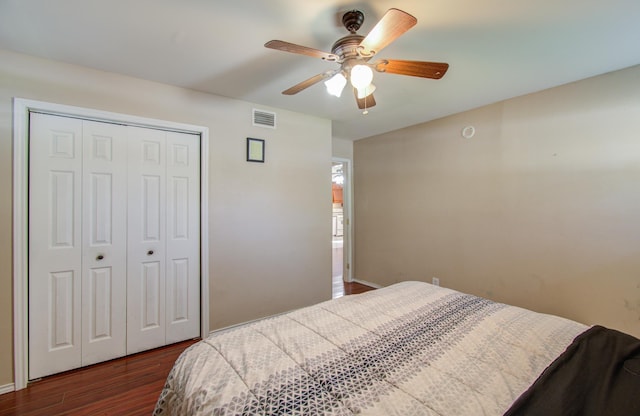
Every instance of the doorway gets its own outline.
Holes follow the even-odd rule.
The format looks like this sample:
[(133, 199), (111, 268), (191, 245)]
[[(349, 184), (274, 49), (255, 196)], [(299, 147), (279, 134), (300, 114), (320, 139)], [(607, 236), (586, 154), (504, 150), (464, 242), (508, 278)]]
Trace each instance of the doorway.
[(344, 283), (352, 281), (351, 267), (352, 261), (351, 216), (351, 164), (349, 159), (334, 158), (332, 162), (331, 174), (332, 180), (332, 297), (336, 298), (344, 295)]

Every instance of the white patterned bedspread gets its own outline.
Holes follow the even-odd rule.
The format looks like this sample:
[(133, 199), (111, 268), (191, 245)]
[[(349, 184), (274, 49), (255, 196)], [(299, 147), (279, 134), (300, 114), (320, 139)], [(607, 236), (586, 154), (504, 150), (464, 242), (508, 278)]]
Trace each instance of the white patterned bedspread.
[(214, 334), (186, 350), (175, 363), (157, 403), (155, 415), (318, 415), (502, 415), (552, 361), (563, 352), (576, 336), (588, 328), (584, 325), (555, 316), (540, 314), (420, 282), (403, 282), (386, 288), (340, 298)]

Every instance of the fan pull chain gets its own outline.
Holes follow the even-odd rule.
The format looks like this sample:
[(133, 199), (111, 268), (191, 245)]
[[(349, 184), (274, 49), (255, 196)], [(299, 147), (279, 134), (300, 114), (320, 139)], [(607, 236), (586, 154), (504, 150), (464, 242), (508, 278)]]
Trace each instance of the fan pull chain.
[[(364, 101), (364, 110), (362, 114), (365, 115), (369, 114), (368, 113), (367, 104), (367, 94), (366, 96), (365, 94)], [(366, 90), (365, 93), (366, 94)]]

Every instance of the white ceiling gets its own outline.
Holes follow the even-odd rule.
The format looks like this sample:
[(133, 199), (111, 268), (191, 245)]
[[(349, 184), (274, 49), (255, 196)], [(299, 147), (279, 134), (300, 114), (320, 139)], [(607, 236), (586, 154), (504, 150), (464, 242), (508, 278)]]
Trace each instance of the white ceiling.
[[(640, 64), (640, 1), (636, 0), (341, 0), (0, 0), (0, 48), (226, 96), (264, 105), (306, 113), (333, 120), (334, 137), (357, 139), (393, 130), (502, 100), (619, 69)], [(338, 66), (318, 59), (263, 48), (265, 41), (279, 39), (329, 52), (334, 41), (348, 33), (339, 21), (344, 11), (355, 9), (365, 12), (365, 21), (358, 33), (365, 35), (388, 9), (393, 7), (406, 11), (418, 18), (418, 24), (382, 51), (378, 58), (403, 59), (448, 62), (451, 67), (442, 80), (434, 80), (388, 74), (375, 73), (377, 105), (366, 116), (361, 114), (351, 93), (338, 98), (328, 96), (321, 82), (293, 96), (283, 96), (282, 91), (312, 76)]]

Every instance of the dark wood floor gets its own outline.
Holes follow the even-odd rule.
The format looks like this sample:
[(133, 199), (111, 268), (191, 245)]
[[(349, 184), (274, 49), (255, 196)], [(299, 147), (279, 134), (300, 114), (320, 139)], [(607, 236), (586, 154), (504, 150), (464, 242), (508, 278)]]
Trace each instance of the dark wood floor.
[(366, 292), (372, 290), (376, 289), (375, 288), (362, 284), (356, 282), (348, 283), (346, 282), (343, 284), (344, 288), (344, 295), (358, 294)]
[[(118, 415), (151, 415), (157, 399), (172, 365), (180, 353), (196, 341), (187, 341), (169, 346), (49, 377), (30, 384), (27, 388), (16, 392), (0, 395), (0, 416), (13, 415), (47, 416), (60, 415), (90, 415), (95, 416)], [(355, 294), (375, 289), (358, 283), (344, 283), (344, 295)]]
[(171, 367), (180, 353), (196, 341), (187, 341), (173, 345), (76, 370), (48, 377), (32, 383), (26, 388), (17, 392), (0, 395), (0, 415), (142, 415), (149, 416), (152, 412), (156, 401)]

